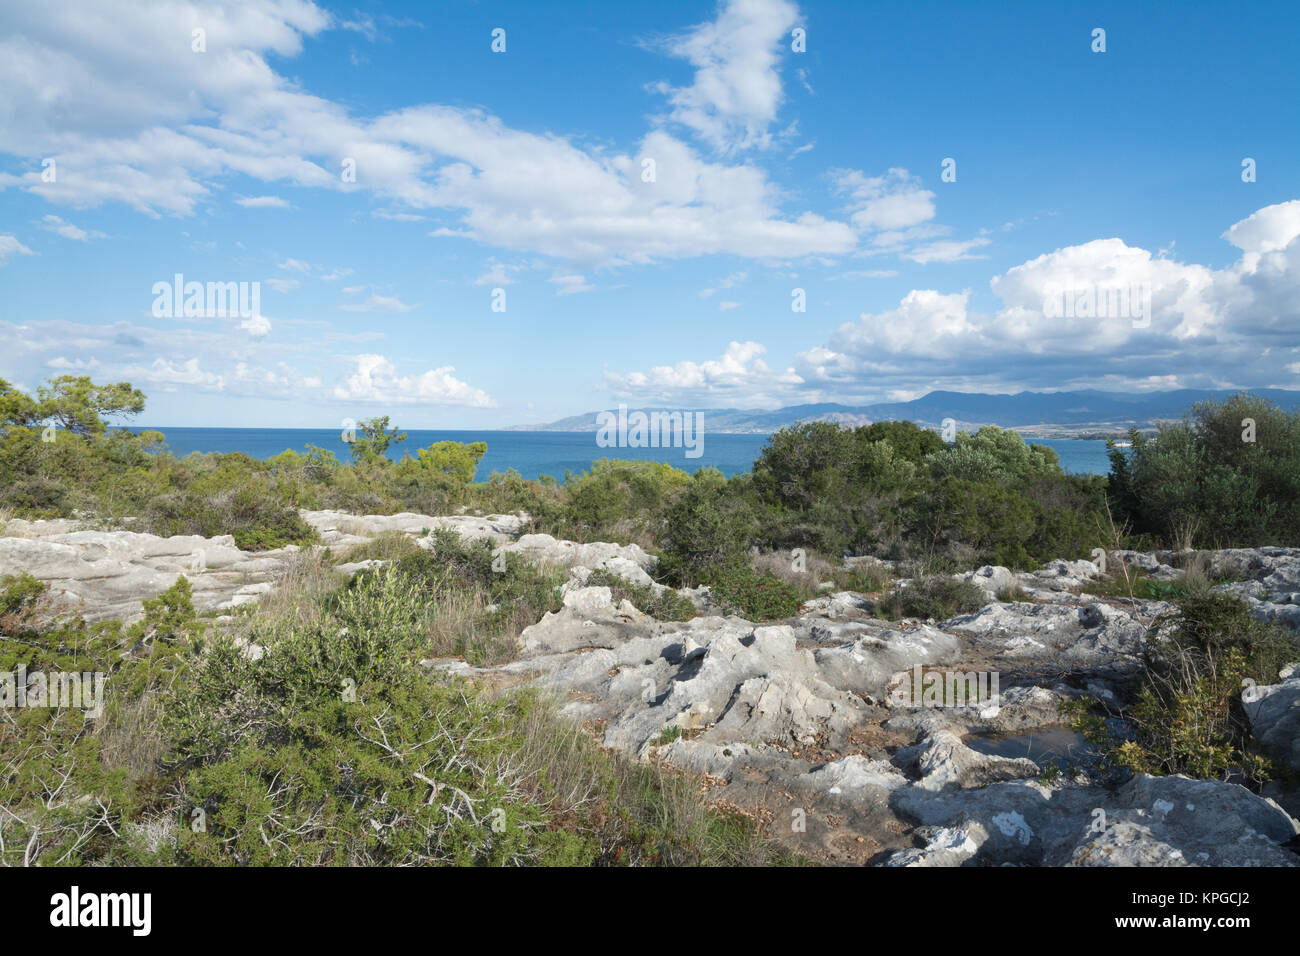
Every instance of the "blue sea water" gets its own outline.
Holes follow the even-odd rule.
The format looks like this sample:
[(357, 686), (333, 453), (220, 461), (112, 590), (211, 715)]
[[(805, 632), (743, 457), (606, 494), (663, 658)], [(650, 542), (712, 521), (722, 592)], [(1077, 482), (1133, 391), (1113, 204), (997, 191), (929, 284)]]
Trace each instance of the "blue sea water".
[[(700, 458), (687, 458), (683, 448), (603, 448), (596, 445), (595, 432), (484, 431), (468, 430), (406, 430), (407, 440), (389, 451), (392, 459), (438, 441), (487, 442), (488, 448), (476, 475), (481, 481), (493, 472), (515, 468), (524, 478), (534, 479), (546, 473), (562, 481), (566, 471), (587, 471), (600, 457), (661, 461), (690, 472), (702, 467), (715, 467), (728, 476), (749, 470), (769, 436), (756, 434), (705, 434)], [(155, 427), (166, 436), (168, 450), (179, 457), (194, 452), (240, 452), (261, 460), (290, 449), (301, 453), (309, 443), (332, 451), (342, 460), (348, 460), (349, 448), (338, 429), (218, 428)], [(1103, 440), (1040, 440), (1058, 453), (1064, 471), (1087, 474), (1106, 474), (1110, 469)]]

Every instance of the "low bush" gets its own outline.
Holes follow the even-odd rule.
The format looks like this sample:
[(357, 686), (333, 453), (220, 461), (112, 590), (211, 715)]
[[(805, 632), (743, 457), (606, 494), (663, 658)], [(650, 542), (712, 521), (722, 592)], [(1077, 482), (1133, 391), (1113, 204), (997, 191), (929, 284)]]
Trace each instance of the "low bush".
[(896, 619), (904, 617), (943, 620), (965, 613), (974, 612), (989, 602), (984, 591), (969, 582), (945, 575), (930, 575), (910, 582), (895, 589), (880, 602), (879, 609), (887, 618)]
[(692, 601), (673, 589), (665, 588), (657, 594), (653, 588), (637, 585), (620, 576), (598, 569), (588, 577), (587, 586), (605, 586), (611, 588), (611, 599), (616, 605), (626, 599), (640, 611), (660, 621), (685, 621), (697, 616), (699, 612)]
[(1117, 715), (1124, 730), (1119, 733), (1099, 714), (1097, 701), (1073, 702), (1068, 710), (1074, 724), (1119, 772), (1144, 772), (1159, 775), (1181, 773), (1201, 779), (1235, 779), (1255, 787), (1270, 779), (1272, 764), (1253, 739), (1241, 703), (1242, 686), (1275, 682), (1281, 665), (1300, 656), (1300, 646), (1294, 637), (1267, 623), (1253, 620), (1246, 605), (1234, 596), (1212, 593), (1193, 593), (1178, 598), (1175, 610), (1156, 622), (1144, 658), (1144, 670), (1134, 704)]
[(728, 613), (735, 614), (751, 621), (777, 620), (797, 616), (803, 598), (797, 588), (768, 572), (757, 571), (747, 559), (741, 558), (713, 567), (703, 574), (701, 582), (709, 586), (712, 598)]

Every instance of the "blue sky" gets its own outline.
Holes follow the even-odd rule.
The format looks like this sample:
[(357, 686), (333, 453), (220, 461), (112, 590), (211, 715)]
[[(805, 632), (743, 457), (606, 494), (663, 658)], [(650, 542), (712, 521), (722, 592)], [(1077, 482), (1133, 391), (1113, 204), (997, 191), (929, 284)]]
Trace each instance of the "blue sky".
[[(387, 413), (406, 427), (484, 427), (542, 421), (624, 403), (699, 408), (909, 399), (937, 387), (986, 392), (1080, 388), (1300, 387), (1300, 87), (1296, 75), (1298, 4), (829, 3), (745, 0), (715, 4), (477, 3), (86, 3), (0, 8), (0, 376), (28, 390), (65, 371), (136, 383), (150, 396), (143, 423), (166, 425), (336, 426), (343, 418)], [(156, 316), (154, 283), (258, 282), (257, 316)], [(1061, 289), (1146, 291), (1148, 315), (1060, 316), (1044, 305)], [(941, 180), (943, 160), (955, 159), (956, 181)], [(495, 28), (505, 30), (505, 53), (490, 49)], [(804, 290), (806, 312), (791, 311), (794, 289)], [(1095, 27), (1105, 29), (1105, 52), (1093, 52)]]

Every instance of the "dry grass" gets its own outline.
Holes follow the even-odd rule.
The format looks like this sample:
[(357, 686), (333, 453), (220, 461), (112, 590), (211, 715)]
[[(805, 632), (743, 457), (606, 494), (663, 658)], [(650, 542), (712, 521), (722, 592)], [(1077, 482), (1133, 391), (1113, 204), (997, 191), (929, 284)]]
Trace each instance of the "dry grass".
[(367, 542), (355, 546), (336, 555), (334, 563), (349, 563), (370, 560), (396, 560), (419, 549), (414, 537), (402, 531), (388, 531), (371, 537)]
[(1193, 550), (1195, 537), (1199, 534), (1200, 522), (1198, 518), (1192, 517), (1177, 520), (1173, 529), (1173, 550), (1184, 552)]
[[(450, 563), (440, 565), (438, 557), (429, 556), (435, 568), (426, 568), (412, 586), (418, 588), (429, 630), (421, 653), (429, 657), (462, 657), (476, 666), (490, 666), (513, 661), (519, 653), (518, 634), (559, 603), (553, 588), (563, 580), (563, 572), (554, 568), (515, 571), (537, 581), (496, 597), (484, 582), (462, 574)], [(227, 633), (260, 643), (259, 637), (286, 628), (309, 627), (321, 621), (331, 594), (346, 586), (349, 580), (336, 570), (336, 564), (375, 559), (396, 563), (404, 557), (425, 553), (410, 536), (397, 532), (381, 535), (338, 556), (323, 549), (305, 549), (296, 555), (274, 587), (261, 601), (239, 610)]]
[(493, 666), (513, 661), (519, 654), (518, 636), (524, 628), (536, 623), (539, 615), (531, 607), (517, 606), (503, 610), (491, 604), (488, 596), (479, 589), (451, 589), (439, 594), (429, 633), (428, 652), (433, 657), (465, 657), (477, 666)]
[(139, 779), (156, 772), (166, 750), (166, 746), (161, 727), (164, 709), (160, 699), (161, 691), (155, 687), (149, 687), (141, 696), (110, 705), (98, 733), (101, 758), (106, 767), (125, 769), (129, 779)]
[(834, 580), (837, 566), (814, 552), (805, 552), (802, 556), (788, 551), (762, 552), (750, 560), (756, 571), (769, 573), (805, 593), (816, 593), (821, 583)]
[(259, 601), (249, 605), (247, 614), (239, 619), (238, 630), (243, 631), (256, 624), (260, 629), (270, 622), (292, 622), (296, 624), (310, 624), (319, 620), (326, 597), (345, 583), (344, 577), (334, 570), (333, 559), (324, 549), (311, 548), (299, 551), (288, 564), (284, 574), (276, 581), (276, 586)]
[(1194, 552), (1187, 555), (1186, 559), (1181, 563), (1183, 574), (1180, 582), (1188, 592), (1206, 592), (1212, 584), (1211, 563), (1210, 556), (1204, 552)]
[(588, 733), (558, 714), (558, 699), (539, 699), (524, 718), (524, 744), (519, 757), (548, 810), (566, 826), (597, 839), (601, 852), (601, 862), (627, 864), (753, 866), (789, 865), (803, 862), (768, 837), (752, 820), (708, 805), (705, 780), (657, 761), (637, 762), (617, 752), (604, 750)]

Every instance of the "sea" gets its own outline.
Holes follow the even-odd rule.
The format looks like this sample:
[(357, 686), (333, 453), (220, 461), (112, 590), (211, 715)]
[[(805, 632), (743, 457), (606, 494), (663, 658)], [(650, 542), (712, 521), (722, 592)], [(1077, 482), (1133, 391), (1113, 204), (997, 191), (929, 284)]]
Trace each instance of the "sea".
[[(404, 454), (440, 441), (486, 442), (488, 447), (477, 472), (478, 481), (514, 467), (526, 480), (547, 474), (562, 482), (567, 472), (589, 471), (596, 460), (608, 458), (661, 461), (691, 473), (702, 467), (715, 467), (728, 477), (749, 470), (769, 437), (764, 434), (705, 434), (700, 457), (687, 458), (683, 448), (607, 448), (596, 445), (596, 432), (558, 432), (498, 430), (407, 430), (407, 440), (389, 450), (389, 457), (398, 459)], [(343, 462), (351, 455), (340, 429), (179, 427), (148, 426), (165, 434), (168, 450), (179, 457), (195, 452), (239, 452), (261, 460), (290, 449), (301, 453), (309, 443), (331, 451)], [(1107, 474), (1109, 470), (1105, 441), (1054, 439), (1033, 441), (1056, 450), (1064, 471), (1082, 474)]]

